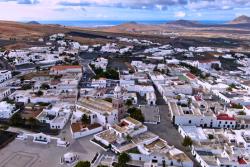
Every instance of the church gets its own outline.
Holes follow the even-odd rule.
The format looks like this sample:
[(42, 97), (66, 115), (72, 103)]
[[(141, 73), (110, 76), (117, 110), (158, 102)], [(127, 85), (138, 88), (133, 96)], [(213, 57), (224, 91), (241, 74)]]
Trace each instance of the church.
[(104, 101), (106, 100), (96, 98), (88, 97), (80, 98), (76, 103), (76, 113), (73, 114), (73, 118), (76, 120), (80, 120), (83, 115), (85, 115), (89, 116), (91, 125), (92, 124), (97, 123), (105, 127), (109, 126), (107, 125), (112, 125), (117, 123), (126, 116), (127, 113), (125, 108), (123, 99), (122, 94), (122, 90), (121, 88), (118, 84), (114, 89), (114, 97), (112, 98), (112, 102)]

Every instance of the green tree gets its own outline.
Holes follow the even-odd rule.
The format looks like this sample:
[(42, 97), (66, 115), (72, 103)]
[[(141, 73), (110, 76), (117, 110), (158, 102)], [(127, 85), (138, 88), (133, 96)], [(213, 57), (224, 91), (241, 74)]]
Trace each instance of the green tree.
[(32, 88), (32, 86), (28, 84), (23, 84), (25, 85), (22, 85), (21, 89), (23, 90), (27, 90)]
[(215, 69), (217, 71), (221, 70), (220, 66), (218, 65), (220, 64), (214, 63), (211, 65), (211, 68)]
[(22, 118), (20, 114), (21, 113), (15, 113), (11, 118), (10, 120), (10, 124), (14, 126), (19, 126), (24, 124), (25, 123), (25, 119)]
[(112, 98), (105, 98), (104, 100), (111, 103), (112, 102)]
[(77, 167), (91, 167), (91, 165), (89, 161), (80, 161), (74, 166)]
[(179, 102), (181, 99), (181, 95), (177, 95), (176, 98)]
[(36, 128), (38, 126), (38, 122), (34, 117), (33, 119), (32, 117), (27, 120), (27, 121), (31, 128), (32, 129)]
[(233, 89), (230, 87), (229, 88), (228, 86), (227, 91), (232, 92)]
[(133, 105), (133, 103), (131, 99), (128, 99), (125, 104), (129, 107)]
[(107, 78), (110, 79), (118, 80), (119, 78), (119, 73), (114, 69), (108, 69), (107, 71), (108, 75), (107, 73)]
[(231, 107), (237, 109), (243, 109), (243, 106), (240, 104), (232, 104)]
[(121, 153), (118, 157), (118, 166), (121, 167), (125, 167), (127, 163), (131, 160), (131, 158), (128, 154), (124, 152), (125, 153)]
[(4, 98), (3, 101), (5, 101), (10, 104), (15, 104), (15, 100), (13, 99), (11, 99), (8, 97)]
[(188, 136), (186, 136), (183, 141), (182, 144), (183, 146), (187, 147), (188, 146), (192, 146), (193, 142), (191, 138)]
[(132, 117), (132, 118), (137, 120), (141, 122), (144, 122), (144, 117), (140, 109), (133, 107), (134, 108), (129, 108), (128, 111), (129, 115), (130, 113), (130, 117)]
[(81, 119), (82, 123), (87, 125), (91, 123), (91, 120), (89, 116), (85, 114), (84, 114)]
[(240, 115), (246, 115), (246, 112), (242, 111), (241, 111), (237, 114)]
[(211, 140), (215, 138), (214, 137), (212, 134), (208, 134), (208, 138)]
[(47, 83), (43, 83), (40, 88), (44, 90), (46, 90), (50, 89), (50, 87)]
[(44, 93), (40, 90), (37, 92), (36, 93), (36, 94), (38, 97), (43, 96)]
[(126, 140), (130, 142), (132, 139), (133, 138), (129, 135), (127, 135), (126, 138)]
[(235, 84), (233, 84), (233, 83), (229, 85), (231, 88), (236, 89), (237, 88)]

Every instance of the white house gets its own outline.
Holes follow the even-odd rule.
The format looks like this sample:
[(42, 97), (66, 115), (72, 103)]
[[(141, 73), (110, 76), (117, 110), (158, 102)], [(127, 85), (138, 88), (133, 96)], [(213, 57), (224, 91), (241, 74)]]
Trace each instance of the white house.
[(213, 67), (213, 65), (217, 65), (220, 69), (221, 67), (221, 62), (219, 60), (215, 59), (209, 59), (207, 60), (201, 60), (193, 62), (193, 66), (194, 66), (201, 69), (211, 70)]
[(69, 104), (64, 104), (58, 103), (53, 106), (47, 108), (42, 111), (37, 117), (37, 119), (41, 122), (50, 124), (50, 128), (53, 129), (63, 129), (64, 127), (67, 123), (70, 118), (72, 110)]
[(18, 112), (18, 110), (16, 110), (15, 106), (14, 104), (10, 104), (5, 101), (1, 101), (3, 102), (0, 102), (0, 118), (8, 119), (12, 117), (16, 112)]
[(11, 78), (12, 78), (12, 76), (11, 71), (5, 70), (0, 70), (0, 83), (1, 83)]
[(232, 129), (236, 128), (236, 119), (232, 116), (226, 113), (220, 113), (216, 115), (211, 111), (209, 110), (205, 111), (191, 105), (190, 107), (183, 107), (175, 102), (174, 102), (169, 101), (168, 104), (171, 116), (171, 119), (175, 125), (192, 126), (216, 128), (228, 128)]
[(92, 124), (88, 125), (84, 125), (80, 122), (76, 122), (78, 123), (72, 123), (71, 126), (70, 131), (71, 129), (72, 136), (75, 140), (76, 139), (90, 135), (95, 134), (102, 131), (103, 130), (103, 126), (97, 123)]
[(148, 106), (149, 105), (156, 105), (156, 99), (157, 101), (156, 96), (154, 92), (148, 92), (150, 93), (146, 93), (146, 98)]
[(0, 86), (0, 100), (2, 100), (7, 97), (11, 94), (11, 92), (10, 88), (1, 88)]
[(101, 78), (99, 79), (93, 79), (91, 85), (91, 87), (98, 88), (106, 88), (107, 84), (107, 79), (105, 78)]
[(69, 73), (82, 73), (82, 67), (77, 65), (71, 65), (73, 66), (67, 65), (58, 65), (60, 66), (55, 66), (50, 69), (50, 74), (53, 75), (61, 75)]
[(104, 70), (105, 72), (108, 64), (108, 59), (102, 58), (104, 57), (100, 57), (98, 58), (94, 61), (93, 61), (90, 63), (96, 67), (94, 68), (99, 68)]
[(113, 107), (112, 103), (108, 102), (104, 100), (92, 98), (91, 97), (88, 97), (84, 98), (80, 98), (76, 103), (76, 111), (78, 112), (82, 112), (82, 113), (87, 115), (90, 116), (91, 120), (91, 124), (96, 123), (103, 125), (101, 126), (105, 126), (108, 124), (112, 125), (118, 122), (118, 111), (117, 109)]
[(51, 142), (51, 137), (42, 133), (37, 133), (39, 134), (35, 134), (33, 135), (34, 139), (33, 137), (33, 142), (41, 144), (47, 144)]

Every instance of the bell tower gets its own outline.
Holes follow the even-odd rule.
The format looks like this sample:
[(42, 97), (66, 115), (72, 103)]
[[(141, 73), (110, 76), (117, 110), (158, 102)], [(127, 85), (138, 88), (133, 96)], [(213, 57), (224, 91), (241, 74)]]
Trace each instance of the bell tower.
[(118, 119), (119, 121), (125, 117), (126, 115), (126, 111), (125, 109), (123, 100), (122, 95), (122, 90), (120, 86), (118, 85), (117, 85), (114, 90), (114, 96), (112, 100), (113, 108), (117, 109), (118, 111)]

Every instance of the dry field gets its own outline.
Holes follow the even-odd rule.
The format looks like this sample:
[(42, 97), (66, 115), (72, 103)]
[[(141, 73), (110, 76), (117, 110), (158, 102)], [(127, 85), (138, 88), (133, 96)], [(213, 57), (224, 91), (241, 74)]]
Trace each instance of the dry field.
[[(243, 43), (242, 47), (249, 46), (250, 36), (250, 29), (246, 27), (225, 25), (217, 26), (186, 26), (174, 24), (150, 25), (145, 25), (133, 23), (129, 23), (111, 27), (93, 28), (67, 27), (56, 25), (34, 25), (14, 22), (4, 21), (0, 21), (0, 48), (11, 49), (25, 48), (31, 46), (40, 46), (45, 43), (38, 42), (39, 37), (47, 37), (52, 34), (59, 33), (69, 33), (68, 38), (79, 42), (82, 44), (92, 45), (95, 44), (103, 44), (109, 42), (114, 42), (114, 37), (119, 36), (123, 36), (147, 39), (156, 42), (175, 42), (184, 41), (188, 44), (192, 44), (192, 40), (197, 41), (201, 39), (201, 43), (205, 39), (206, 43), (203, 44), (206, 45), (209, 43), (209, 39), (227, 39), (236, 40), (241, 43)], [(171, 36), (175, 36), (177, 39), (168, 38)], [(109, 36), (110, 38), (105, 38)], [(187, 42), (191, 41), (191, 43)]]

